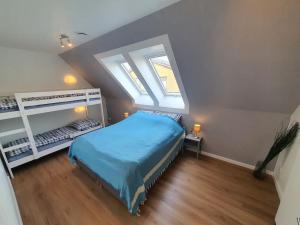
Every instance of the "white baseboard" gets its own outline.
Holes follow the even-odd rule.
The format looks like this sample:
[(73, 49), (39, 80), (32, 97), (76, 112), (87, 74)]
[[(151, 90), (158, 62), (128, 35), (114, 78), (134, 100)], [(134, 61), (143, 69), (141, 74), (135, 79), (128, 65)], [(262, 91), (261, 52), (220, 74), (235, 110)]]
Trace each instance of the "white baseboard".
[[(244, 163), (234, 160), (227, 158), (214, 154), (208, 152), (202, 151), (201, 154), (217, 159), (223, 161), (236, 165), (253, 170), (255, 169), (255, 166), (248, 164)], [(269, 170), (267, 170), (266, 173), (272, 176), (274, 175), (274, 172)], [(275, 183), (276, 185), (276, 182)]]
[(276, 178), (276, 176), (273, 176), (274, 181), (277, 192), (280, 200), (281, 200), (282, 195), (282, 191), (280, 186)]

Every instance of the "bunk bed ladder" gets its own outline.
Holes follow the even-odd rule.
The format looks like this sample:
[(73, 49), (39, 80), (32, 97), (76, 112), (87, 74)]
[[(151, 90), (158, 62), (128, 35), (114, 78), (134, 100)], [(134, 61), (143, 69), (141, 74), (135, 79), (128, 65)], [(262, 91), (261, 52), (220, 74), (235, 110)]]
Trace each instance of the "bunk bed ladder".
[(38, 153), (34, 138), (30, 125), (27, 114), (26, 115), (25, 111), (21, 95), (20, 96), (17, 92), (15, 95), (15, 96), (19, 109), (26, 133), (28, 137), (32, 152), (33, 152), (33, 156), (35, 160), (36, 159), (38, 158)]
[(12, 171), (9, 165), (8, 161), (6, 157), (6, 155), (3, 148), (1, 141), (0, 142), (0, 149), (4, 160), (8, 170), (11, 178), (14, 178)]
[[(6, 148), (4, 148), (0, 140), (0, 149), (4, 160), (6, 164), (8, 170), (11, 177), (12, 178), (14, 178), (13, 174), (11, 169), (12, 169), (8, 160), (6, 156), (6, 152), (17, 149), (25, 146), (29, 144), (27, 143), (25, 143), (10, 147)], [(24, 128), (18, 128), (20, 129), (11, 130), (3, 132), (0, 133), (0, 138), (7, 137), (5, 136), (10, 136), (16, 134), (22, 133), (26, 133), (26, 129)]]
[[(101, 123), (104, 128), (105, 126), (105, 120), (104, 116), (103, 103), (101, 92), (101, 90), (100, 89), (96, 89), (99, 93), (100, 98), (99, 102), (100, 101), (99, 105), (100, 107), (101, 119)], [(88, 117), (88, 108), (87, 106), (89, 105), (91, 96), (90, 97), (90, 93), (88, 90), (86, 93), (86, 117)]]

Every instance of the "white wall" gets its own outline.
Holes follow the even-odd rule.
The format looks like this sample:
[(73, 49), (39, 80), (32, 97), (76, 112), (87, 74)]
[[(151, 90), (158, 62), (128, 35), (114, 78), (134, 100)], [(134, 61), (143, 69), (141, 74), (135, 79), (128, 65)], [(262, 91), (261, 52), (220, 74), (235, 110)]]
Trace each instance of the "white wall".
[[(79, 75), (74, 72), (69, 65), (64, 62), (60, 57), (54, 54), (2, 47), (0, 47), (0, 96), (11, 95), (17, 92), (47, 91), (71, 89), (78, 89), (91, 88), (92, 86)], [(84, 114), (77, 114), (71, 110), (64, 111), (37, 115), (30, 118), (34, 133), (38, 133), (64, 125), (76, 119), (84, 116)], [(15, 127), (20, 127), (22, 124), (20, 119), (11, 119), (13, 120), (0, 121), (0, 131), (6, 130)], [(77, 79), (77, 83), (73, 85), (66, 85), (63, 80), (64, 76), (68, 74), (73, 74)], [(99, 107), (93, 106), (91, 112), (94, 118), (100, 115)]]
[[(279, 208), (277, 212), (275, 220), (277, 225), (295, 225), (299, 224), (300, 220), (300, 200), (299, 196), (300, 192), (300, 181), (299, 177), (300, 165), (300, 137), (299, 133), (296, 139), (292, 146), (286, 151), (281, 154), (276, 166), (275, 171), (275, 179), (277, 184), (277, 188), (280, 189), (281, 199)], [(293, 114), (291, 118), (291, 122), (296, 121), (300, 122), (300, 105)]]
[(295, 157), (295, 162), (291, 168), (290, 173), (290, 175), (285, 186), (285, 190), (282, 195), (279, 207), (275, 218), (276, 224), (277, 225), (299, 225), (300, 223), (300, 183), (299, 175), (300, 167), (300, 143), (299, 140), (297, 144), (295, 143), (293, 148), (297, 148), (296, 154)]
[[(274, 175), (277, 189), (280, 197), (282, 196), (286, 189), (287, 183), (288, 183), (291, 176), (291, 173), (292, 169), (296, 163), (300, 164), (300, 161), (297, 161), (297, 157), (296, 156), (300, 148), (300, 136), (299, 131), (297, 137), (292, 146), (285, 150), (279, 155), (274, 172)], [(292, 115), (290, 121), (291, 123), (294, 122), (298, 121), (300, 124), (300, 106), (298, 106), (298, 107)], [(299, 156), (298, 160), (300, 160)]]
[(9, 179), (3, 166), (1, 160), (0, 161), (0, 209), (1, 207), (0, 214), (0, 224), (3, 225), (23, 225), (22, 220), (20, 215), (19, 210), (15, 197), (14, 191), (11, 184)]
[[(61, 58), (54, 54), (17, 49), (2, 47), (0, 47), (0, 95), (12, 94), (16, 92), (45, 91), (71, 89), (88, 88), (92, 86), (89, 83), (75, 73)], [(64, 84), (63, 77), (67, 74), (72, 74), (77, 77), (77, 84), (70, 86)]]

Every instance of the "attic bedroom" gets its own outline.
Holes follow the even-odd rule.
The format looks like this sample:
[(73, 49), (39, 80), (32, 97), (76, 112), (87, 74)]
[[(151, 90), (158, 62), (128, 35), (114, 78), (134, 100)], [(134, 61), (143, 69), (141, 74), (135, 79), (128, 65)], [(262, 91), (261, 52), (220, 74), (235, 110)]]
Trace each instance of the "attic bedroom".
[(107, 224), (216, 225), (300, 225), (300, 219), (300, 148), (299, 142), (300, 102), (300, 0), (141, 0), (92, 0), (88, 1), (72, 0), (51, 1), (25, 0), (1, 0), (0, 19), (0, 225), (102, 225)]

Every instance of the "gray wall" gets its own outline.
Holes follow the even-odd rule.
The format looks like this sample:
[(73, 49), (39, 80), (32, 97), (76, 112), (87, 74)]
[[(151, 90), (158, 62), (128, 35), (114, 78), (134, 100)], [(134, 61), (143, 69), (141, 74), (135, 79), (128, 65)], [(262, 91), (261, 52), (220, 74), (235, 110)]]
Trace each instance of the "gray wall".
[[(258, 160), (265, 156), (272, 142), (277, 128), (287, 121), (292, 112), (300, 102), (299, 88), (300, 80), (300, 2), (296, 0), (198, 0), (185, 0), (171, 6), (93, 40), (62, 54), (61, 57), (75, 69), (88, 81), (94, 86), (100, 86), (107, 99), (108, 111), (113, 121), (119, 120), (121, 112), (132, 110), (129, 98), (93, 57), (94, 54), (109, 50), (164, 34), (168, 34), (190, 104), (190, 114), (183, 119), (187, 128), (195, 121), (202, 123), (205, 136), (205, 151), (253, 165)], [(274, 161), (270, 168), (274, 168)]]

